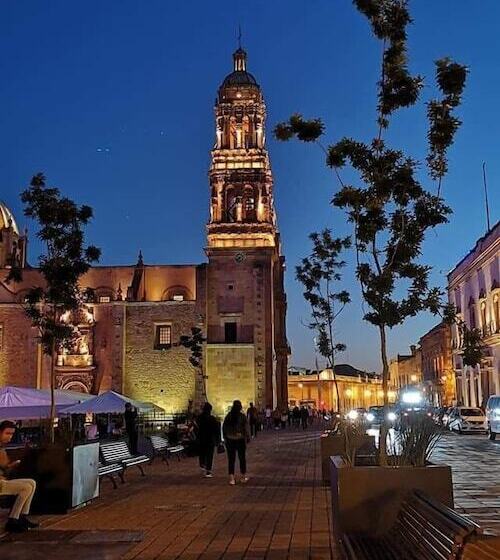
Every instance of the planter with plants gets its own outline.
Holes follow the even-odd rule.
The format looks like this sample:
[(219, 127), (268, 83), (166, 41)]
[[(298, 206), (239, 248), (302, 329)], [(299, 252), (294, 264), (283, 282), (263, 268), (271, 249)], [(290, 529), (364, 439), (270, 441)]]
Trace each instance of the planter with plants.
[(420, 414), (409, 418), (390, 439), (387, 460), (381, 466), (379, 454), (367, 462), (365, 458), (358, 459), (359, 437), (355, 428), (347, 427), (346, 432), (354, 435), (348, 435), (346, 444), (347, 452), (330, 458), (333, 523), (334, 531), (337, 537), (343, 533), (365, 533), (379, 535), (392, 526), (404, 497), (413, 490), (420, 490), (448, 506), (453, 508), (453, 492), (451, 466), (431, 464), (431, 454), (442, 433), (442, 429), (435, 424), (426, 414)]
[(324, 483), (329, 483), (331, 471), (330, 458), (334, 456), (349, 457), (355, 454), (358, 460), (369, 460), (376, 455), (375, 437), (366, 433), (366, 425), (358, 423), (349, 423), (347, 421), (340, 422), (336, 431), (326, 432), (320, 437), (320, 449), (322, 469), (322, 479)]

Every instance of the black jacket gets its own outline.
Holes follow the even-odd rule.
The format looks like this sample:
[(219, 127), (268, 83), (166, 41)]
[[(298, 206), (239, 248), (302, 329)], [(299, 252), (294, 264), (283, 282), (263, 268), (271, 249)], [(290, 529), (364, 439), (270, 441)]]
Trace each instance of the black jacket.
[(221, 442), (220, 429), (220, 423), (214, 416), (206, 414), (202, 414), (197, 418), (198, 432), (198, 437), (200, 445), (217, 445)]

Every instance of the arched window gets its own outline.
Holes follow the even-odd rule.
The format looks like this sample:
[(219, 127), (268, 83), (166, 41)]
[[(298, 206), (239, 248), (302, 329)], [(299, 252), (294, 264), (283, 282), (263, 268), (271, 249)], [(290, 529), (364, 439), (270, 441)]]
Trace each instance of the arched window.
[(101, 286), (94, 289), (94, 303), (109, 303), (115, 300), (114, 293), (114, 289), (108, 286)]
[(256, 221), (256, 205), (255, 200), (254, 191), (252, 187), (249, 186), (245, 188), (244, 195), (244, 211), (245, 221)]
[(225, 222), (237, 222), (237, 206), (238, 198), (236, 195), (235, 191), (232, 187), (226, 188), (226, 192), (225, 199), (226, 197), (225, 210)]
[(177, 286), (172, 286), (165, 290), (162, 297), (162, 301), (177, 301), (179, 302), (188, 300), (192, 300), (194, 299), (189, 289), (184, 286), (180, 285), (175, 285)]

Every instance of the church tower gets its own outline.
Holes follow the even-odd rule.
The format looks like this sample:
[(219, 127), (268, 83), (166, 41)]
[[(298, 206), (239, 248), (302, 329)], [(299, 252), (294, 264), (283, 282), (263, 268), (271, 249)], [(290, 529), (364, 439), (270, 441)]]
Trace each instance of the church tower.
[(240, 46), (233, 55), (234, 70), (224, 80), (219, 88), (215, 106), (216, 143), (211, 153), (210, 182), (210, 217), (207, 228), (207, 321), (206, 384), (208, 398), (219, 412), (226, 409), (234, 399), (240, 399), (245, 406), (252, 400), (258, 407), (287, 405), (287, 365), (288, 347), (285, 328), (286, 300), (283, 283), (284, 265), (273, 200), (273, 180), (268, 153), (265, 146), (265, 125), (266, 109), (261, 89), (253, 75), (247, 71), (247, 54)]

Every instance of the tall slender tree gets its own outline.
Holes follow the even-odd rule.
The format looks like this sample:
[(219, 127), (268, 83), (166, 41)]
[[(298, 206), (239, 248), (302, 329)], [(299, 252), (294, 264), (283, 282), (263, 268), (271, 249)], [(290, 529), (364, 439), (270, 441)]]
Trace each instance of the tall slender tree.
[(341, 257), (342, 252), (351, 246), (350, 238), (334, 238), (330, 229), (325, 229), (319, 233), (312, 233), (309, 237), (313, 244), (313, 249), (310, 255), (302, 260), (301, 264), (296, 267), (296, 277), (304, 288), (304, 297), (311, 307), (311, 322), (307, 325), (317, 333), (317, 348), (320, 354), (327, 360), (328, 366), (332, 370), (338, 409), (341, 413), (341, 402), (335, 367), (335, 356), (346, 349), (346, 345), (337, 341), (335, 329), (336, 320), (350, 300), (349, 294), (346, 290), (335, 291), (335, 284), (342, 279), (340, 272), (346, 263)]
[[(100, 250), (92, 245), (85, 246), (84, 229), (93, 216), (92, 208), (85, 205), (79, 206), (68, 198), (63, 196), (58, 188), (47, 187), (44, 175), (39, 173), (32, 178), (30, 185), (21, 195), (25, 215), (37, 221), (39, 226), (37, 237), (45, 247), (45, 254), (39, 257), (38, 269), (44, 281), (29, 290), (25, 299), (25, 312), (39, 332), (39, 339), (45, 354), (50, 357), (51, 368), (50, 373), (51, 412), (50, 432), (51, 441), (54, 441), (55, 400), (54, 396), (56, 356), (58, 349), (69, 345), (75, 335), (75, 325), (61, 321), (61, 317), (78, 311), (85, 299), (85, 294), (81, 289), (79, 283), (81, 276), (87, 272), (93, 262), (97, 262), (100, 256)], [(23, 278), (23, 269), (15, 267), (11, 269), (8, 281), (20, 282)]]
[[(424, 83), (423, 77), (409, 73), (407, 58), (407, 28), (411, 21), (407, 0), (354, 0), (354, 5), (367, 19), (376, 38), (382, 42), (382, 58), (378, 94), (376, 136), (369, 142), (344, 138), (325, 149), (327, 165), (335, 171), (341, 187), (332, 200), (333, 205), (345, 210), (352, 225), (358, 279), (367, 309), (364, 319), (375, 326), (379, 332), (384, 396), (384, 407), (388, 407), (389, 362), (387, 348), (387, 332), (425, 309), (437, 314), (442, 308), (442, 290), (429, 285), (430, 266), (422, 262), (422, 246), (427, 232), (448, 221), (451, 210), (441, 197), (442, 181), (448, 170), (447, 152), (461, 123), (453, 112), (460, 104), (466, 80), (467, 68), (447, 58), (436, 61), (436, 82), (442, 97), (427, 102), (428, 132), (428, 154), (426, 160), (430, 176), (436, 183), (435, 193), (425, 189), (418, 177), (419, 162), (401, 150), (388, 147), (385, 138), (393, 115), (398, 109), (411, 107), (417, 103)], [(321, 119), (306, 120), (295, 114), (286, 122), (275, 127), (276, 138), (287, 141), (294, 136), (305, 142), (318, 142), (325, 129)], [(358, 184), (350, 185), (342, 181), (340, 170), (347, 165), (357, 172)], [(387, 463), (386, 444), (387, 424), (382, 423), (380, 445), (381, 464)]]

